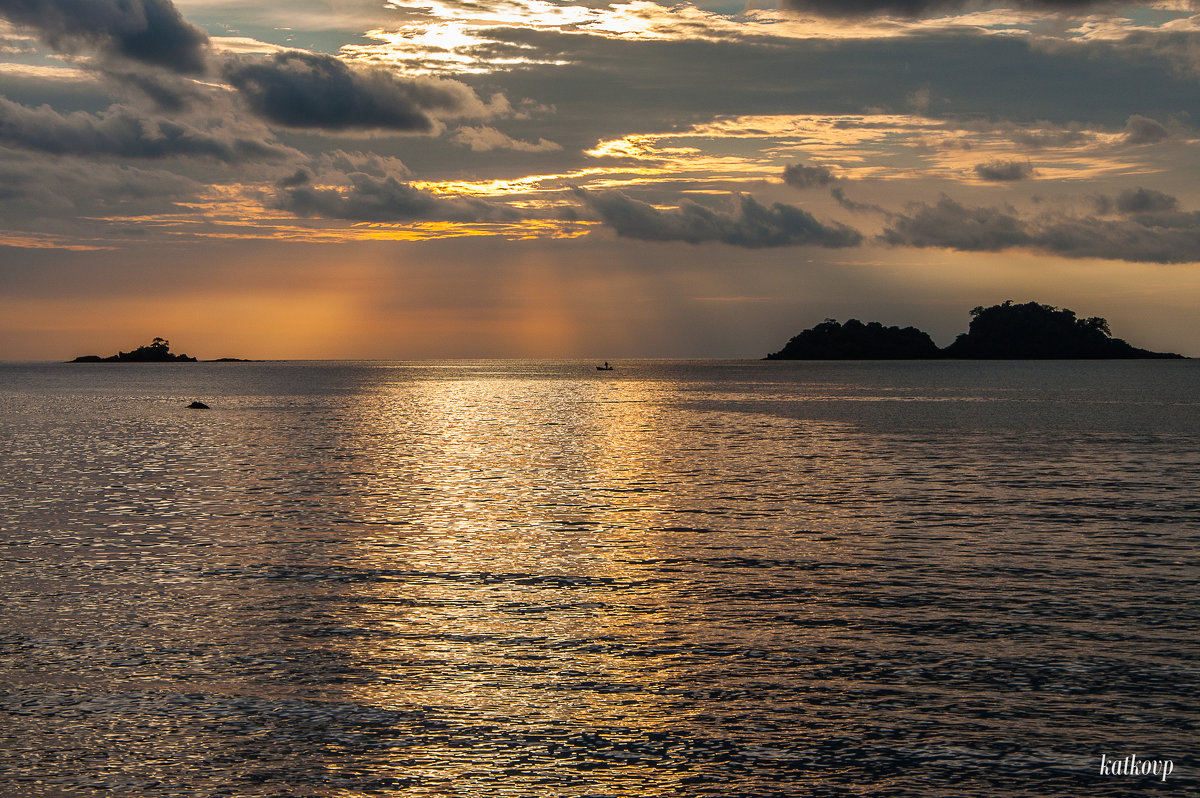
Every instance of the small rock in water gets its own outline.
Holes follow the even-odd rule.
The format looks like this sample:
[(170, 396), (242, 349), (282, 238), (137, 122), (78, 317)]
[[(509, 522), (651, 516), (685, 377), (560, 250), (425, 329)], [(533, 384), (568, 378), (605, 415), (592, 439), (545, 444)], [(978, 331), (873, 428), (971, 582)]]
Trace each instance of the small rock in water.
[(188, 404), (188, 409), (211, 409), (208, 405), (203, 403), (199, 401), (193, 401), (189, 406)]

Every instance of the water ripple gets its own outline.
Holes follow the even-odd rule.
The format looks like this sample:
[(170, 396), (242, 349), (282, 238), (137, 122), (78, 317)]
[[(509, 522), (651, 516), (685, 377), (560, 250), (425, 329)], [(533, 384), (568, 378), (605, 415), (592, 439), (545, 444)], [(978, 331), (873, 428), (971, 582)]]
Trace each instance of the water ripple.
[[(1200, 413), (1196, 413), (1200, 373), (1192, 363), (939, 363), (921, 364), (637, 363), (598, 377), (587, 363), (199, 364), (186, 369), (73, 367), (0, 364), (0, 728), (0, 770), (16, 795), (294, 796), (1122, 796), (1156, 788), (1195, 791), (1200, 694)], [(1099, 775), (1099, 755), (1173, 759), (1177, 771), (1166, 785)], [(201, 415), (182, 408), (198, 396), (214, 408)]]

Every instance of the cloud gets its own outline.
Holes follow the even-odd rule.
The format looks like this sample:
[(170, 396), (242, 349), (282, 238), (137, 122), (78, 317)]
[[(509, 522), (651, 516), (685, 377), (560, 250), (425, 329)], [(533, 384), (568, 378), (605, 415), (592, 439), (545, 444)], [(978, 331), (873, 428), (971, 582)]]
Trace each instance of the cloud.
[(975, 174), (982, 180), (996, 182), (1004, 182), (1019, 181), (1034, 175), (1034, 169), (1028, 162), (1014, 161), (994, 161), (989, 163), (979, 164), (974, 167)]
[(202, 30), (187, 22), (170, 0), (0, 0), (0, 16), (18, 25), (33, 29), (50, 46), (63, 51), (72, 51), (81, 46), (94, 46), (106, 53), (188, 74), (204, 72), (208, 37)]
[(1123, 191), (1117, 196), (1115, 204), (1118, 211), (1125, 214), (1160, 213), (1177, 209), (1178, 201), (1176, 197), (1151, 189), (1138, 188)]
[(49, 213), (104, 213), (119, 209), (126, 211), (139, 206), (161, 212), (165, 201), (192, 197), (201, 190), (200, 184), (183, 176), (160, 170), (143, 170), (123, 165), (54, 158), (43, 156), (31, 158), (28, 154), (0, 148), (0, 201), (5, 207), (4, 217), (9, 223), (22, 216), (34, 216)]
[[(1150, 118), (1134, 114), (1127, 117), (1121, 136), (1115, 139), (1106, 133), (1085, 129), (1078, 121), (1059, 126), (1043, 120), (1034, 127), (1020, 127), (1011, 123), (967, 123), (964, 127), (975, 132), (998, 134), (1023, 147), (1036, 150), (1064, 148), (1077, 148), (1089, 145), (1096, 145), (1106, 147), (1154, 144), (1169, 138), (1173, 135), (1164, 125)], [(1108, 126), (1100, 125), (1101, 130)]]
[(1178, 263), (1200, 262), (1200, 213), (1185, 213), (1154, 218), (1142, 217), (1132, 220), (1103, 220), (1090, 217), (1069, 219), (1047, 224), (1036, 233), (1037, 248), (1068, 257), (1085, 257), (1124, 260), (1133, 262)]
[(1095, 138), (1094, 134), (1082, 130), (1075, 124), (1065, 127), (1057, 128), (1048, 123), (1044, 123), (1040, 129), (1023, 129), (1010, 126), (1003, 126), (999, 129), (1006, 131), (1010, 139), (1015, 143), (1032, 149), (1053, 148), (1067, 148), (1080, 146), (1089, 143)]
[[(1037, 46), (1053, 49), (1077, 47), (1099, 59), (1123, 58), (1128, 61), (1145, 64), (1156, 62), (1166, 64), (1177, 74), (1190, 76), (1193, 80), (1200, 72), (1200, 54), (1197, 47), (1200, 42), (1200, 27), (1196, 16), (1159, 25), (1142, 25), (1130, 24), (1131, 20), (1115, 18), (1107, 23), (1090, 24), (1091, 35), (1086, 36), (1084, 41), (1041, 40)], [(1174, 0), (1177, 4), (1172, 10), (1166, 7), (1167, 0), (1161, 0), (1157, 5), (1160, 10), (1193, 11), (1200, 5), (1193, 0)]]
[(917, 112), (922, 115), (928, 115), (933, 100), (933, 96), (929, 87), (923, 87), (914, 91), (907, 95), (906, 100), (907, 105)]
[(301, 168), (291, 175), (281, 179), (277, 182), (277, 187), (283, 189), (289, 189), (307, 185), (312, 182), (313, 178), (312, 173), (306, 169)]
[(787, 185), (801, 189), (827, 185), (836, 180), (829, 168), (822, 166), (810, 166), (799, 163), (786, 166), (783, 172), (783, 179)]
[(1147, 191), (1145, 196), (1131, 192), (1122, 195), (1128, 208), (1146, 207), (1151, 211), (1126, 219), (1105, 219), (1092, 216), (1076, 217), (1049, 214), (1031, 219), (1021, 219), (1013, 208), (966, 207), (943, 195), (936, 205), (921, 204), (911, 207), (908, 214), (895, 214), (879, 239), (892, 246), (936, 247), (967, 251), (1000, 251), (1016, 248), (1030, 249), (1072, 258), (1094, 258), (1135, 262), (1176, 263), (1200, 262), (1200, 213), (1171, 213), (1158, 211), (1175, 207), (1169, 196)]
[(1131, 115), (1128, 120), (1125, 129), (1125, 143), (1133, 145), (1151, 144), (1159, 142), (1169, 137), (1170, 133), (1163, 125), (1152, 119), (1138, 115)]
[(858, 202), (847, 197), (843, 188), (839, 186), (835, 186), (830, 189), (830, 194), (835, 201), (842, 207), (852, 212), (874, 212), (889, 215), (888, 211), (882, 207), (876, 204)]
[(229, 163), (284, 157), (295, 152), (278, 144), (262, 139), (236, 135), (222, 127), (205, 130), (161, 116), (147, 117), (126, 106), (116, 105), (98, 114), (79, 112), (61, 114), (47, 106), (30, 108), (0, 97), (0, 144), (57, 155), (94, 156), (98, 155), (143, 158), (190, 157), (205, 156)]
[(175, 113), (185, 110), (189, 107), (212, 99), (211, 86), (174, 74), (160, 70), (132, 69), (118, 69), (107, 65), (95, 71), (110, 82), (111, 86), (121, 94), (138, 101), (149, 99), (159, 110)]
[(224, 76), (253, 110), (271, 122), (289, 127), (338, 131), (369, 130), (426, 133), (436, 130), (436, 119), (457, 117), (480, 118), (497, 115), (511, 110), (502, 96), (484, 104), (471, 88), (457, 81), (434, 78), (402, 79), (381, 68), (352, 68), (334, 56), (289, 50), (266, 58), (231, 58), (225, 62)]
[(614, 228), (618, 236), (651, 241), (683, 241), (694, 244), (714, 241), (750, 248), (774, 247), (806, 244), (827, 247), (847, 247), (859, 245), (863, 238), (858, 231), (838, 223), (824, 224), (802, 209), (779, 203), (766, 207), (748, 195), (734, 195), (732, 210), (717, 211), (689, 200), (683, 200), (675, 210), (663, 211), (616, 191), (598, 192), (575, 189), (576, 196), (605, 222)]
[(890, 227), (884, 231), (882, 238), (888, 244), (915, 247), (942, 247), (964, 251), (997, 251), (1014, 247), (1029, 246), (1033, 241), (1013, 208), (967, 208), (943, 194), (936, 205), (922, 204), (911, 206), (909, 215), (898, 214), (893, 217)]
[[(895, 38), (819, 38), (805, 45), (764, 28), (756, 36), (719, 42), (670, 38), (655, 42), (623, 40), (498, 24), (486, 35), (504, 42), (521, 65), (508, 72), (493, 69), (510, 51), (462, 46), (452, 53), (469, 59), (480, 75), (463, 74), (463, 82), (501, 86), (518, 108), (518, 96), (529, 96), (558, 109), (557, 117), (544, 120), (536, 133), (573, 150), (601, 139), (622, 137), (634, 131), (674, 130), (700, 119), (754, 115), (813, 114), (862, 114), (866, 108), (890, 114), (907, 110), (904, 97), (927, 87), (936, 118), (976, 121), (1010, 119), (1062, 128), (1077, 124), (1096, 131), (1118, 132), (1132, 113), (1160, 117), (1195, 109), (1196, 80), (1149, 56), (1135, 60), (1115, 52), (1095, 53), (1076, 41), (1051, 51), (1035, 45), (1040, 34), (1024, 35), (1021, 26), (1001, 33), (1006, 14), (990, 15), (997, 30), (988, 33), (983, 19), (945, 31), (912, 24), (906, 35)], [(840, 177), (853, 173), (854, 161), (809, 149), (790, 151), (794, 158), (832, 166)], [(824, 36), (824, 31), (856, 28), (856, 24), (812, 25), (778, 20), (771, 27)], [(1050, 147), (1073, 135), (1063, 130), (1041, 143)], [(398, 56), (394, 49), (381, 48), (371, 56), (380, 60)], [(868, 81), (860, 68), (865, 62), (872, 65)], [(1055, 21), (1043, 21), (1037, 29), (1056, 26)]]
[[(833, 17), (862, 16), (899, 16), (910, 17), (927, 15), (945, 11), (956, 11), (975, 4), (970, 0), (782, 0), (782, 6), (787, 9)], [(1092, 6), (1111, 5), (1111, 0), (1016, 0), (1005, 5), (1037, 10), (1061, 11), (1082, 10)]]
[(9, 26), (0, 19), (0, 56), (29, 55), (37, 52), (32, 40), (21, 36), (10, 35)]
[(377, 177), (394, 177), (405, 179), (411, 176), (411, 172), (400, 159), (371, 152), (339, 150), (322, 153), (313, 159), (313, 166), (323, 174), (328, 173), (332, 175), (331, 179), (339, 180), (346, 175), (354, 173), (363, 173)]
[(492, 127), (486, 126), (478, 127), (461, 127), (452, 138), (454, 142), (467, 146), (473, 151), (480, 152), (501, 149), (528, 152), (539, 152), (562, 151), (561, 145), (543, 138), (536, 143), (532, 143), (514, 139)]
[(312, 174), (302, 170), (280, 182), (274, 206), (299, 216), (371, 222), (449, 221), (462, 222), (515, 221), (523, 216), (517, 210), (481, 200), (444, 197), (413, 186), (394, 177), (378, 177), (359, 172), (345, 175), (351, 186), (323, 188), (312, 185)]

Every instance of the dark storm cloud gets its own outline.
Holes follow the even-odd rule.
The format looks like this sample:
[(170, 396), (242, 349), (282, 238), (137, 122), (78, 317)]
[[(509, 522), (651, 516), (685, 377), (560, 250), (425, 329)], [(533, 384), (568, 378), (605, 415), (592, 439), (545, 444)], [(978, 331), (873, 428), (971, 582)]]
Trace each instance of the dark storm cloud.
[[(913, 17), (960, 9), (979, 4), (970, 0), (782, 0), (782, 7), (792, 10), (829, 16), (880, 16), (884, 15)], [(1112, 5), (1112, 0), (1040, 0), (1016, 0), (1002, 4), (1010, 7), (1015, 6), (1028, 9), (1058, 11), (1082, 10), (1092, 6)]]
[(1175, 210), (1179, 204), (1176, 197), (1152, 189), (1138, 188), (1123, 191), (1117, 196), (1115, 204), (1118, 211), (1125, 214), (1161, 213)]
[(312, 176), (304, 169), (280, 181), (274, 206), (299, 216), (374, 222), (444, 221), (473, 222), (516, 221), (523, 215), (514, 209), (480, 200), (443, 197), (391, 177), (378, 177), (362, 173), (346, 175), (351, 185), (345, 188), (319, 188), (312, 185)]
[(58, 50), (70, 51), (82, 45), (97, 47), (103, 52), (162, 67), (181, 73), (198, 73), (204, 70), (208, 37), (203, 31), (186, 21), (170, 0), (0, 0), (0, 16), (18, 25), (32, 29), (48, 44)]
[(79, 112), (61, 114), (47, 106), (30, 108), (0, 97), (0, 144), (59, 155), (92, 156), (116, 156), (136, 158), (209, 157), (226, 162), (279, 158), (294, 153), (280, 145), (260, 139), (236, 135), (219, 127), (212, 130), (205, 130), (163, 117), (146, 117), (128, 107), (116, 105), (98, 114)]
[(766, 207), (747, 194), (734, 197), (734, 207), (728, 211), (717, 211), (689, 200), (683, 200), (676, 210), (663, 211), (616, 191), (594, 192), (576, 189), (576, 194), (585, 205), (615, 230), (618, 236), (651, 241), (682, 241), (695, 244), (714, 241), (749, 248), (773, 247), (808, 244), (826, 247), (847, 247), (859, 245), (863, 238), (858, 231), (837, 223), (825, 225), (802, 209), (779, 203)]
[(793, 187), (801, 189), (828, 185), (835, 180), (831, 170), (823, 166), (810, 166), (800, 163), (787, 166), (784, 170), (783, 175), (784, 182)]
[(1156, 143), (1168, 138), (1170, 134), (1164, 125), (1154, 120), (1140, 115), (1129, 116), (1125, 129), (1125, 143), (1135, 145)]
[[(1147, 212), (1134, 215), (1128, 219), (1110, 219), (1048, 215), (1026, 220), (1019, 217), (1013, 208), (979, 207), (969, 208), (943, 195), (936, 205), (922, 204), (909, 209), (908, 214), (895, 214), (879, 240), (892, 246), (936, 247), (975, 252), (993, 252), (1016, 248), (1036, 250), (1073, 258), (1091, 258), (1160, 263), (1183, 263), (1200, 261), (1200, 213)], [(1144, 202), (1149, 208), (1158, 209), (1170, 204), (1159, 197)], [(1126, 200), (1136, 207), (1139, 201)]]
[(977, 176), (982, 180), (996, 182), (1006, 182), (1019, 181), (1027, 178), (1034, 174), (1033, 166), (1027, 162), (1013, 161), (996, 161), (977, 165), (973, 168)]
[(225, 79), (237, 89), (250, 108), (271, 122), (291, 127), (340, 131), (377, 129), (404, 132), (432, 132), (437, 116), (486, 116), (490, 112), (470, 87), (456, 81), (432, 78), (402, 79), (383, 69), (354, 69), (333, 56), (295, 51), (288, 51), (266, 58), (228, 60), (223, 70)]

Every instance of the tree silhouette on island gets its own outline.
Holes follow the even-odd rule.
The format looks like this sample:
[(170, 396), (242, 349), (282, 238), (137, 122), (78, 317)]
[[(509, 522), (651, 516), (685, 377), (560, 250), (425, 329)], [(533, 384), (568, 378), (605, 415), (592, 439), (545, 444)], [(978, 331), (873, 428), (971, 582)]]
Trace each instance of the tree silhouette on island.
[(81, 356), (72, 361), (77, 363), (92, 362), (136, 362), (140, 363), (153, 362), (197, 362), (197, 358), (182, 354), (172, 354), (169, 349), (169, 341), (160, 337), (155, 337), (151, 344), (139, 347), (131, 352), (123, 352), (104, 358), (94, 355)]
[[(96, 355), (87, 355), (78, 357), (70, 362), (77, 363), (157, 363), (180, 362), (198, 362), (197, 358), (182, 354), (174, 354), (170, 352), (168, 340), (156, 336), (149, 345), (141, 346), (130, 352), (118, 352), (118, 354), (103, 358)], [(252, 362), (239, 358), (231, 358), (227, 357), (205, 362)]]
[(1134, 347), (1121, 339), (1112, 338), (1107, 321), (1099, 317), (1079, 319), (1073, 311), (1033, 302), (1015, 304), (1010, 300), (1002, 304), (972, 309), (969, 331), (959, 335), (951, 345), (940, 350), (928, 334), (913, 327), (885, 327), (877, 322), (865, 323), (853, 318), (842, 325), (832, 318), (793, 337), (781, 351), (766, 355), (768, 360), (803, 359), (920, 359), (947, 358), (978, 359), (1050, 359), (1159, 358), (1182, 359), (1180, 354), (1155, 352)]

